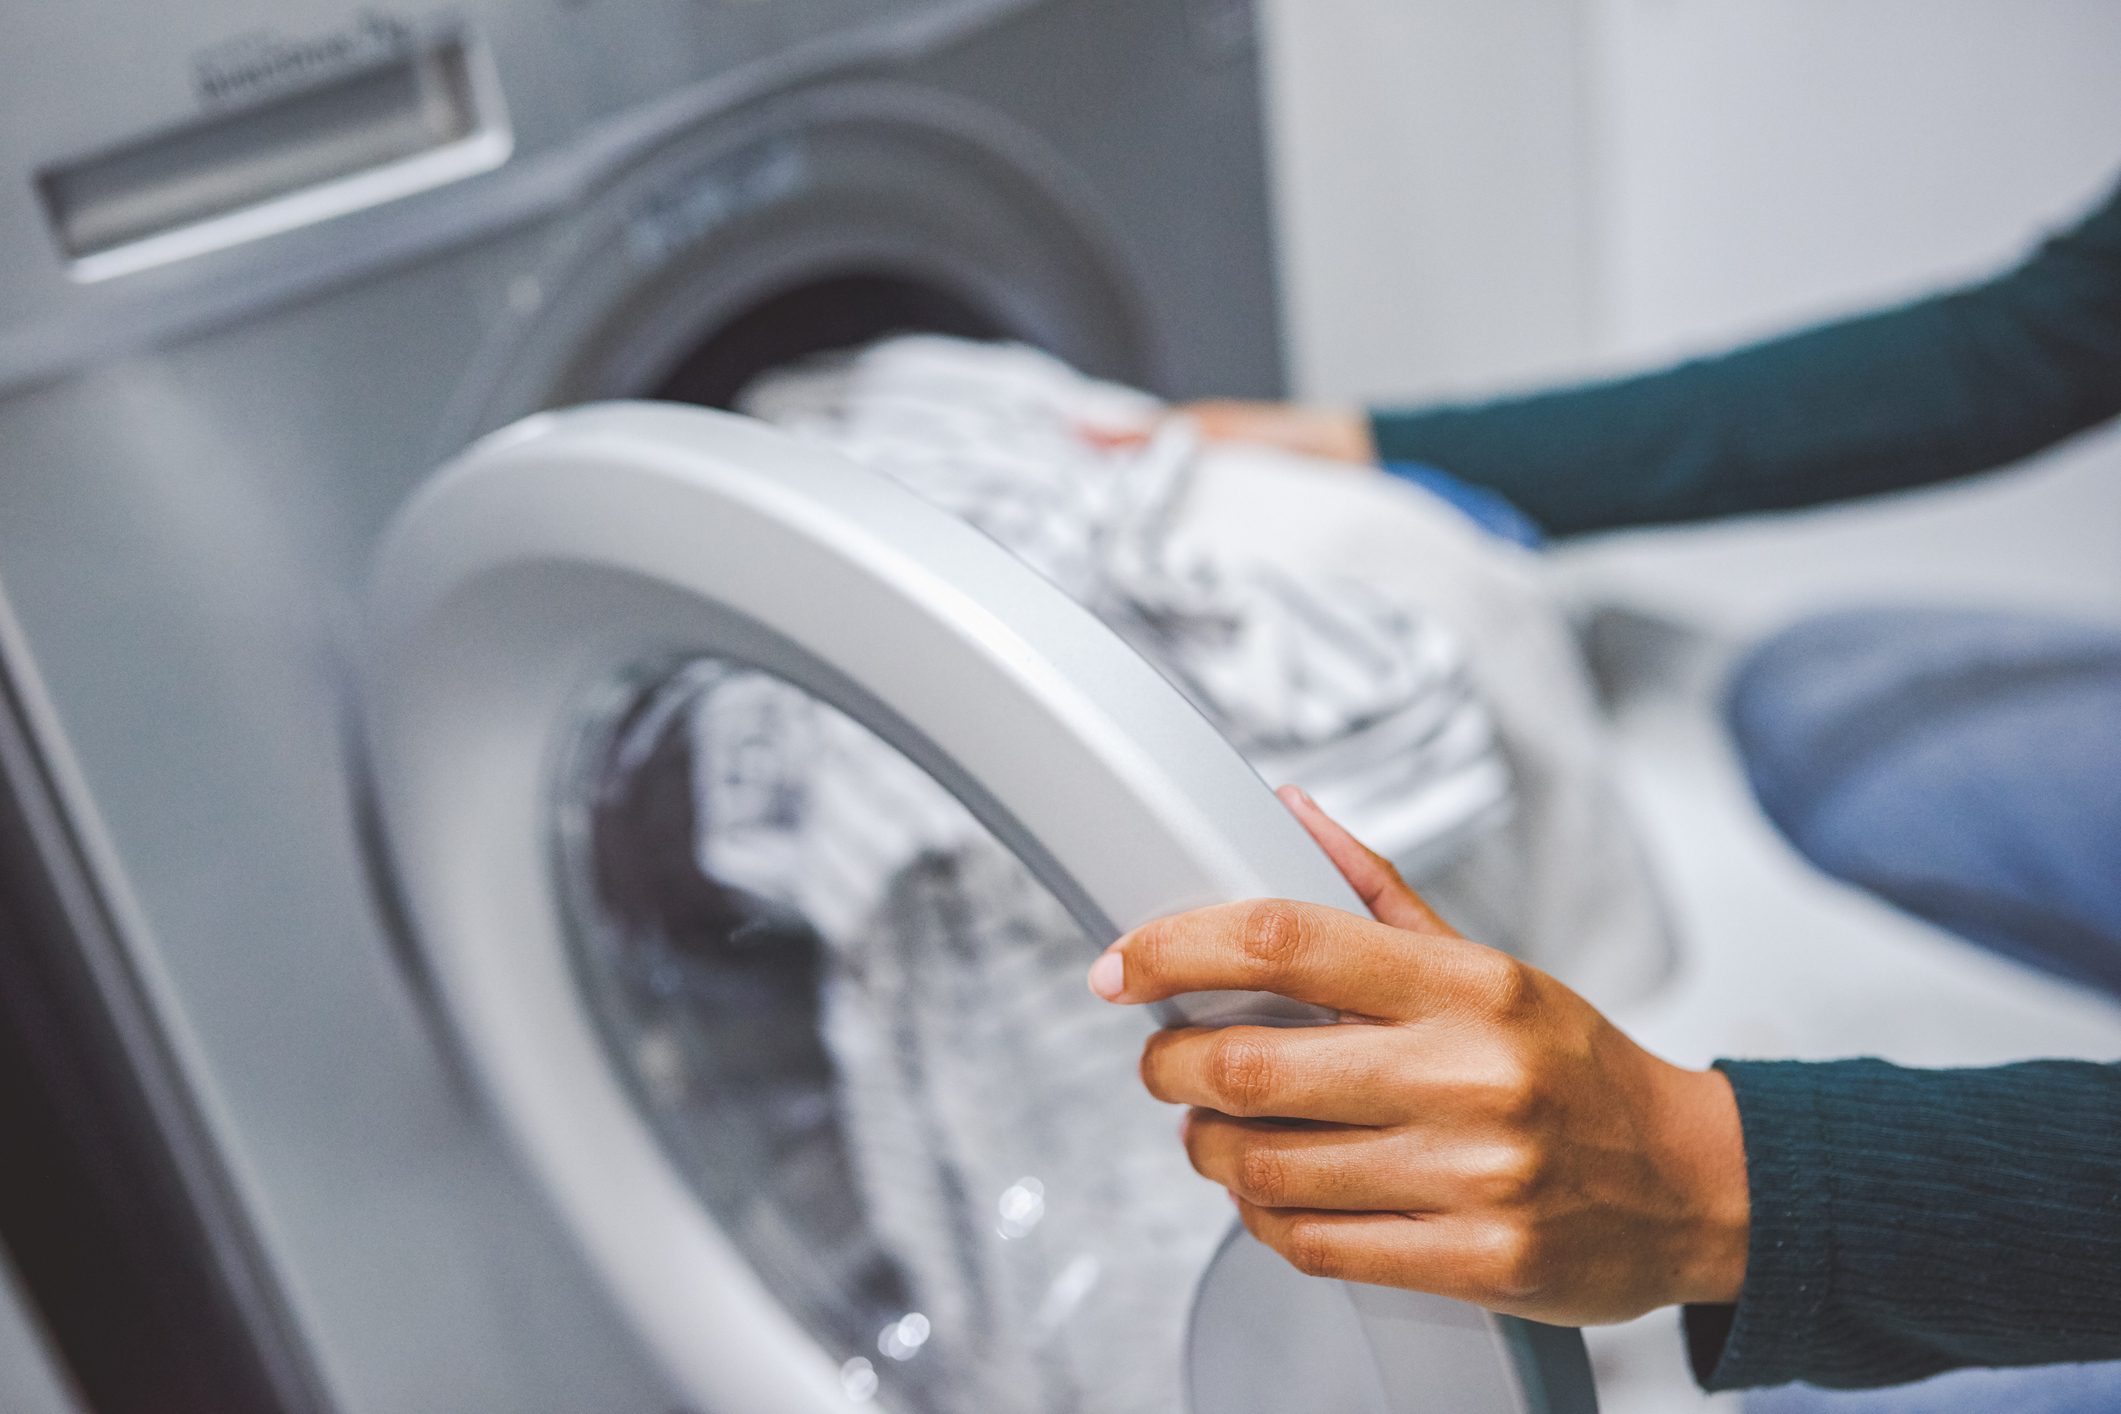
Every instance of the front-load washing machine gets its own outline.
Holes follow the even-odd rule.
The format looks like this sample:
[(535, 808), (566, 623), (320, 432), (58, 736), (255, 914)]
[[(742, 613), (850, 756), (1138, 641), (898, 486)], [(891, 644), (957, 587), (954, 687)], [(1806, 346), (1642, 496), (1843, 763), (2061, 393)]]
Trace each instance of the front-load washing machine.
[[(990, 1258), (1075, 1199), (1025, 1171), (997, 1194), (877, 1183), (843, 1113), (853, 1077), (812, 918), (698, 865), (700, 777), (773, 736), (795, 701), (809, 731), (870, 741), (953, 800), (1092, 943), (1165, 908), (1256, 892), (1346, 900), (1253, 777), (1155, 675), (993, 545), (857, 472), (724, 415), (631, 402), (521, 417), (615, 397), (723, 405), (758, 371), (902, 328), (1020, 339), (1160, 392), (1274, 392), (1279, 372), (1250, 9), (1223, 0), (478, 0), (441, 9), (221, 0), (150, 7), (85, 4), (17, 14), (6, 54), (0, 200), (0, 990), (0, 1232), (29, 1307), (83, 1410), (672, 1411), (1123, 1407), (1096, 1375), (1095, 1312), (1127, 1309), (1093, 1264)], [(1576, 1338), (1442, 1304), (1306, 1281), (1240, 1240), (1149, 1295), (1189, 1309), (1149, 1373), (1199, 1408), (1580, 1410), (1591, 1398)], [(904, 1233), (926, 1216), (980, 1286), (925, 1276)], [(989, 1152), (1011, 1151), (1038, 1116), (997, 1101)], [(897, 1071), (915, 1113), (943, 1088)], [(878, 1122), (918, 1162), (925, 1130)], [(753, 735), (675, 729), (714, 716)]]

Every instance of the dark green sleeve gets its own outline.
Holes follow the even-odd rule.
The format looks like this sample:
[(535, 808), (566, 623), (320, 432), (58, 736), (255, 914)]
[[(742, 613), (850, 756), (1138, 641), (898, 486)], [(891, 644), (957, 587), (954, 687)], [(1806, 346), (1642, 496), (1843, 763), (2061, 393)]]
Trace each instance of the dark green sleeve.
[(1978, 1070), (1908, 1070), (1871, 1059), (1823, 1064), (1719, 1062), (1734, 1086), (1743, 1125), (1752, 1209), (1747, 1275), (1738, 1305), (1687, 1310), (1687, 1339), (1698, 1379), (1713, 1390), (1802, 1381), (1825, 1386), (1858, 1387), (1908, 1382), (1949, 1368), (2121, 1360), (2121, 1066), (2048, 1061)]
[(2021, 267), (1991, 282), (1636, 377), (1483, 404), (1373, 413), (1372, 425), (1382, 457), (1431, 465), (1499, 491), (1556, 534), (1710, 517), (1866, 495), (1993, 469), (2121, 414), (2121, 191), (2077, 228), (2048, 241)]

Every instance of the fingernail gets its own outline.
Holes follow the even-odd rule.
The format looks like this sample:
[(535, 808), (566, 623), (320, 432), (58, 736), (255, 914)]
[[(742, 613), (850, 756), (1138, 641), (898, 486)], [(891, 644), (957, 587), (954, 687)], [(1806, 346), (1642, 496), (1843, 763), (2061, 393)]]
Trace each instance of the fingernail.
[(1285, 801), (1292, 801), (1316, 811), (1318, 807), (1310, 795), (1300, 786), (1293, 784), (1287, 784), (1280, 788), (1280, 793)]
[(1089, 987), (1096, 994), (1109, 1001), (1117, 1001), (1124, 990), (1124, 966), (1122, 956), (1118, 950), (1114, 949), (1106, 952), (1094, 963), (1088, 974)]

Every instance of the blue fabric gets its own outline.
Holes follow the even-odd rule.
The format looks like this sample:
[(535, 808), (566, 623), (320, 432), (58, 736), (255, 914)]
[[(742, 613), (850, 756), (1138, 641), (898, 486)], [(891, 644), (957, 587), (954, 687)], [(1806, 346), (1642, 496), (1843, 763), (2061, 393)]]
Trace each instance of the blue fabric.
[(1736, 674), (1728, 703), (1730, 724), (1757, 797), (1783, 833), (1820, 868), (1983, 945), (2053, 972), (2121, 994), (2121, 630), (2014, 613), (1910, 608), (1841, 613), (1801, 623), (1757, 649)]
[(1547, 539), (1542, 529), (1511, 502), (1494, 491), (1460, 479), (1437, 468), (1416, 462), (1387, 460), (1381, 464), (1388, 473), (1419, 486), (1462, 512), (1493, 535), (1531, 549), (1543, 549)]
[(1800, 1385), (1748, 1395), (1744, 1414), (2113, 1414), (2121, 1409), (2121, 1364), (2108, 1363), (1999, 1370), (1965, 1370), (1889, 1390), (1828, 1391)]

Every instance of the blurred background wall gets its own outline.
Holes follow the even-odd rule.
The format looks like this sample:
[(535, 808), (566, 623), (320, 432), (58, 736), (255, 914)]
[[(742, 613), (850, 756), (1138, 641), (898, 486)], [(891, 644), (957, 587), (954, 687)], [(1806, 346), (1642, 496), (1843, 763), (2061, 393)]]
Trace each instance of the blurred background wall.
[[(1573, 373), (1637, 365), (1909, 294), (2008, 262), (2038, 230), (2068, 219), (2121, 174), (2121, 7), (2111, 0), (1267, 0), (1282, 224), (1297, 383), (1312, 396), (1344, 399), (1477, 392)], [(1816, 598), (1937, 591), (2078, 605), (2121, 616), (2121, 436), (2110, 432), (2047, 459), (2036, 475), (1905, 498), (1858, 511), (1672, 537), (1627, 558), (1628, 578), (1661, 586), (1708, 560), (1760, 572), (1725, 576), (1721, 600), (1744, 621), (1781, 617)], [(1783, 572), (1793, 552), (1819, 576), (1797, 599)]]

